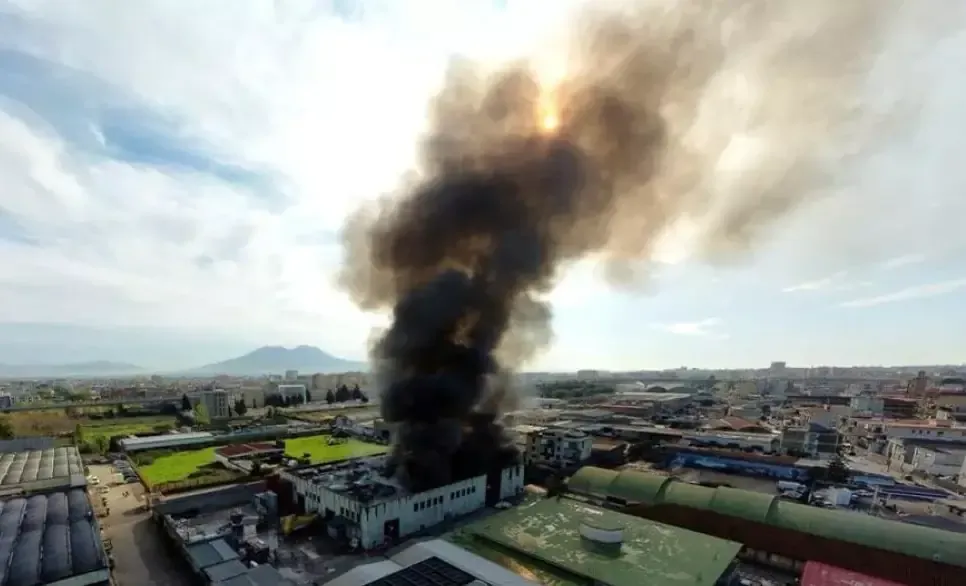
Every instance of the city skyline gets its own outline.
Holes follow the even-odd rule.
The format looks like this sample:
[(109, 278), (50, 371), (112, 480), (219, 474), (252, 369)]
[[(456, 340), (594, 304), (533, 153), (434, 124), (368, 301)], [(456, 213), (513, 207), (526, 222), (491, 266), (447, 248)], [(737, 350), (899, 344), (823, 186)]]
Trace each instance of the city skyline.
[[(215, 1), (186, 11), (169, 2), (145, 2), (129, 7), (101, 1), (74, 5), (15, 3), (0, 21), (0, 260), (0, 364), (113, 360), (161, 370), (222, 360), (264, 345), (314, 345), (343, 359), (363, 360), (372, 329), (386, 324), (386, 316), (364, 314), (332, 283), (342, 256), (339, 231), (346, 216), (364, 201), (395, 189), (412, 164), (428, 101), (438, 87), (449, 57), (457, 53), (495, 62), (531, 51), (530, 44), (547, 40), (569, 13), (564, 6), (553, 14), (523, 3), (429, 2), (401, 9), (361, 1), (352, 11), (314, 3), (278, 4), (276, 11)], [(867, 92), (899, 104), (896, 135), (885, 134), (861, 165), (842, 167), (839, 192), (817, 199), (763, 231), (750, 250), (713, 265), (705, 262), (692, 225), (680, 222), (621, 285), (608, 284), (601, 259), (588, 259), (564, 268), (553, 293), (555, 342), (527, 370), (670, 368), (681, 364), (748, 368), (782, 359), (794, 365), (859, 364), (961, 364), (966, 348), (957, 334), (965, 328), (966, 263), (961, 260), (966, 240), (957, 224), (966, 211), (966, 175), (954, 153), (966, 121), (961, 109), (966, 89), (951, 72), (966, 56), (961, 38), (940, 46), (895, 31)]]

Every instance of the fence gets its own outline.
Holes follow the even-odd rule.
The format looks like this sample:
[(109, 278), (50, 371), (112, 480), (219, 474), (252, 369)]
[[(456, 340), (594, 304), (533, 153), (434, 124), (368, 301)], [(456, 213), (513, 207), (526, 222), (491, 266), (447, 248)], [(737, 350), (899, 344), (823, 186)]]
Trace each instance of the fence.
[(0, 440), (0, 453), (15, 452), (21, 452), (25, 451), (50, 449), (55, 447), (56, 438), (46, 437), (32, 437), (28, 438), (21, 438), (5, 440)]

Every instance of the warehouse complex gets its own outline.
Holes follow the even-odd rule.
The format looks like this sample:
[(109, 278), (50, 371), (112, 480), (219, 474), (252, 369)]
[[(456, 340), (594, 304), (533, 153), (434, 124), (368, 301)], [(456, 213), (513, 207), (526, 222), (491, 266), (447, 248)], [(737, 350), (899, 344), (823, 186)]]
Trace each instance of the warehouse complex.
[(736, 541), (744, 545), (748, 554), (760, 561), (800, 573), (808, 562), (812, 561), (884, 578), (902, 577), (902, 583), (907, 585), (960, 584), (966, 569), (966, 534), (893, 521), (857, 512), (825, 509), (784, 500), (778, 496), (724, 487), (713, 488), (679, 481), (665, 476), (629, 470), (617, 471), (585, 466), (570, 479), (567, 490), (636, 516)]
[(541, 579), (544, 583), (561, 581), (617, 586), (636, 584), (673, 584), (677, 586), (710, 586), (730, 583), (737, 562), (736, 557), (743, 546), (738, 543), (630, 516), (571, 499), (544, 499), (499, 514), (471, 525), (467, 530), (472, 539), (467, 545), (485, 550), (494, 548), (515, 554), (518, 563), (548, 567), (554, 571), (554, 576)]
[(470, 513), (508, 498), (520, 495), (523, 491), (523, 466), (515, 465), (488, 475), (481, 475), (428, 491), (414, 494), (408, 492), (395, 479), (384, 476), (385, 456), (347, 460), (316, 466), (285, 470), (280, 473), (282, 479), (291, 483), (298, 503), (304, 511), (319, 513), (335, 537), (352, 542), (365, 549), (377, 547), (431, 527), (446, 520)]
[(20, 491), (29, 492), (37, 490), (74, 486), (85, 486), (85, 481), (83, 464), (76, 447), (49, 447), (51, 448), (12, 452), (0, 453), (0, 492)]
[(106, 584), (110, 578), (107, 558), (102, 546), (99, 529), (85, 491), (81, 488), (8, 499), (0, 502), (0, 560), (6, 561), (0, 567), (0, 586), (33, 586), (44, 585), (85, 586)]

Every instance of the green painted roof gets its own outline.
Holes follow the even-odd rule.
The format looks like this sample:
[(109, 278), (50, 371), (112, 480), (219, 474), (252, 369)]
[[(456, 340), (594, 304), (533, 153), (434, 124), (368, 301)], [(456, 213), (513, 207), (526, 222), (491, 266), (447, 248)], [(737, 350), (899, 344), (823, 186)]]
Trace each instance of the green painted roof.
[(608, 496), (621, 499), (628, 503), (639, 502), (650, 504), (658, 501), (663, 496), (662, 492), (671, 481), (669, 477), (653, 474), (644, 474), (630, 470), (625, 470), (618, 473), (608, 487)]
[[(510, 549), (522, 552), (547, 564), (588, 580), (612, 586), (638, 586), (645, 584), (668, 586), (711, 586), (726, 570), (742, 546), (737, 543), (611, 511), (573, 500), (552, 498), (495, 515), (469, 526), (467, 530), (479, 537)], [(598, 549), (580, 535), (580, 525), (585, 521), (594, 526), (619, 526), (623, 528), (623, 543), (619, 551), (611, 552)]]
[(608, 490), (611, 483), (617, 477), (618, 473), (614, 471), (590, 466), (586, 466), (579, 469), (568, 481), (568, 490), (575, 493), (596, 496), (603, 498), (608, 496)]
[[(824, 509), (780, 500), (776, 496), (726, 487), (712, 488), (672, 480), (665, 476), (633, 470), (613, 471), (585, 466), (575, 474), (570, 484), (572, 492), (604, 497), (608, 496), (620, 498), (629, 503), (662, 504), (674, 504), (715, 512), (775, 526), (959, 566), (966, 567), (966, 534), (909, 524), (849, 511)], [(593, 491), (583, 489), (593, 485)]]

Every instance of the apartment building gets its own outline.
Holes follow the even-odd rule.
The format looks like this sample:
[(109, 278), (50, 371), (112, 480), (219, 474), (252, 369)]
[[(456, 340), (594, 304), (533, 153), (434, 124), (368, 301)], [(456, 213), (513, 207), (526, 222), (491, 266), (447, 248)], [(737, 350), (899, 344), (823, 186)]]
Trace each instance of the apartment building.
[(223, 389), (215, 389), (201, 392), (199, 399), (210, 419), (221, 419), (231, 417), (231, 404), (229, 398), (229, 393)]

